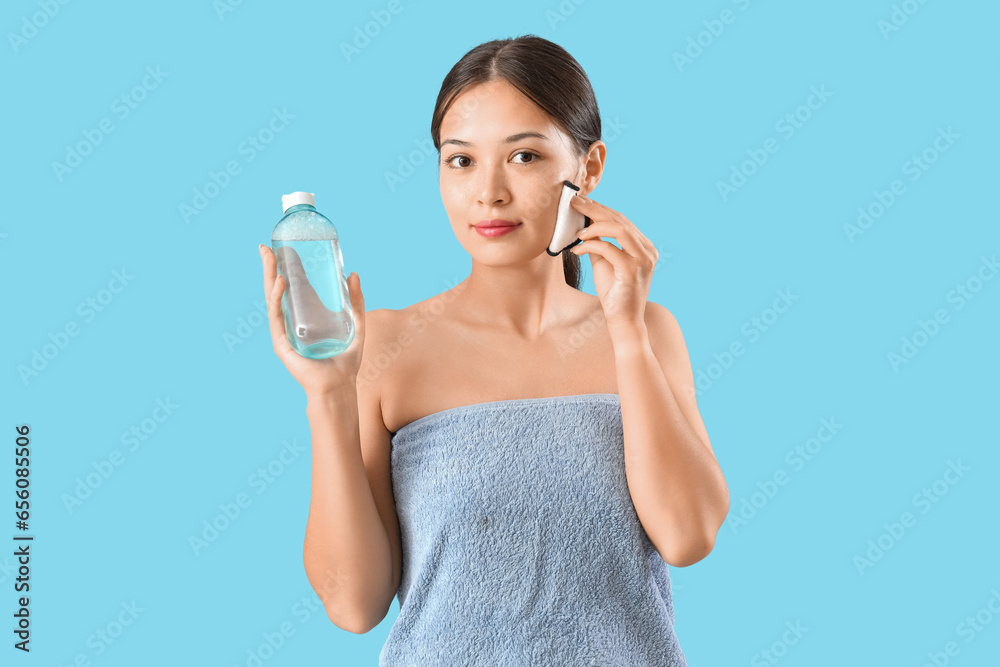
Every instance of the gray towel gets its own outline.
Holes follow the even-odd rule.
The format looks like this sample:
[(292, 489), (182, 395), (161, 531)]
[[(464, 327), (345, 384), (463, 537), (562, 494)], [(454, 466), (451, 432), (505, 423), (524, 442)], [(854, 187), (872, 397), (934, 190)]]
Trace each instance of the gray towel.
[(627, 486), (620, 404), (618, 394), (585, 394), (559, 397), (517, 399), (467, 405), (436, 412), (401, 427), (392, 438), (392, 483), (402, 536), (402, 577), (398, 593), (400, 610), (380, 654), (379, 667), (612, 667), (687, 667), (676, 634), (668, 568), (647, 537), (637, 517)]

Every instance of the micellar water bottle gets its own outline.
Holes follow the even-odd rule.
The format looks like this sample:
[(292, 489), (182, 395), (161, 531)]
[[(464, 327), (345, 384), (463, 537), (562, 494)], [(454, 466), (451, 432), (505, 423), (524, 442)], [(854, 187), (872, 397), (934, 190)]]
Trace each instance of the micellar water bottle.
[(286, 284), (281, 303), (287, 337), (292, 348), (301, 356), (314, 359), (325, 359), (342, 353), (353, 342), (355, 327), (349, 299), (349, 291), (343, 271), (343, 260), (336, 229), (332, 222), (317, 211), (313, 193), (295, 192), (281, 197), (284, 215), (274, 228), (272, 235), (272, 247), (277, 260), (277, 272), (284, 277)]

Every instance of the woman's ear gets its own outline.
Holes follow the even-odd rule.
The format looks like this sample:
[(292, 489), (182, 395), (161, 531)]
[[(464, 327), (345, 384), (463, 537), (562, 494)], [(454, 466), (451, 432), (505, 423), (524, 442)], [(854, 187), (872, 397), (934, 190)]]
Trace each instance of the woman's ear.
[(606, 156), (606, 144), (599, 140), (592, 143), (587, 153), (583, 158), (583, 163), (581, 167), (582, 176), (579, 181), (580, 189), (580, 193), (586, 196), (595, 189), (600, 181), (603, 171), (604, 163)]

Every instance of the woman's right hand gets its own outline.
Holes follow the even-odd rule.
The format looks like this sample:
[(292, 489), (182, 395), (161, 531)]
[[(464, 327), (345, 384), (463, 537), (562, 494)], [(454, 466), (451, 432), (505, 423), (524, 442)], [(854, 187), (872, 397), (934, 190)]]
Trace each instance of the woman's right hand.
[(342, 353), (333, 357), (319, 360), (306, 358), (295, 352), (287, 339), (281, 301), (286, 284), (284, 277), (277, 275), (277, 261), (271, 249), (262, 243), (260, 249), (263, 267), (265, 295), (270, 329), (274, 350), (289, 371), (305, 390), (307, 397), (319, 396), (332, 393), (347, 387), (355, 388), (360, 365), (365, 335), (365, 309), (359, 276), (353, 271), (347, 279), (349, 298), (354, 319), (355, 329), (354, 337), (349, 347)]

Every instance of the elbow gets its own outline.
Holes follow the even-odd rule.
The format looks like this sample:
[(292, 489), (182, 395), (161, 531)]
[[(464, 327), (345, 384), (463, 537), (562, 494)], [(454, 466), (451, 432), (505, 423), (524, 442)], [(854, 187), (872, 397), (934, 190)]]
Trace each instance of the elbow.
[(365, 634), (375, 627), (378, 623), (372, 623), (369, 617), (357, 611), (349, 611), (343, 608), (334, 608), (327, 605), (324, 601), (323, 606), (327, 616), (332, 624), (344, 631), (360, 635)]
[(709, 534), (704, 539), (698, 540), (689, 540), (687, 543), (679, 545), (665, 554), (664, 560), (670, 565), (676, 567), (687, 567), (696, 563), (702, 560), (709, 555), (714, 548), (715, 540), (714, 534)]
[(380, 624), (385, 615), (377, 616), (370, 610), (359, 604), (334, 607), (323, 603), (328, 619), (337, 627), (353, 634), (362, 635), (369, 632)]
[(685, 539), (673, 540), (669, 542), (670, 549), (659, 550), (664, 560), (670, 565), (677, 567), (688, 567), (706, 558), (713, 551), (718, 533), (724, 523), (729, 512), (730, 500), (728, 490), (723, 483), (723, 500), (713, 518), (703, 517), (701, 522), (685, 527)]
[(336, 576), (335, 571), (328, 568), (322, 570), (322, 576), (318, 575), (318, 570), (307, 566), (306, 574), (330, 621), (337, 627), (345, 631), (355, 634), (365, 634), (381, 623), (381, 618), (375, 619), (370, 609), (366, 608), (364, 604), (358, 602), (356, 597), (347, 595), (344, 578)]
[(361, 605), (351, 605), (344, 607), (333, 607), (323, 603), (324, 609), (330, 621), (337, 627), (347, 632), (359, 635), (366, 634), (379, 625), (385, 616), (384, 612), (379, 618)]
[(342, 618), (334, 616), (328, 612), (328, 617), (334, 625), (343, 630), (354, 634), (361, 635), (365, 634), (375, 628), (379, 623), (371, 623), (368, 619), (358, 616)]

